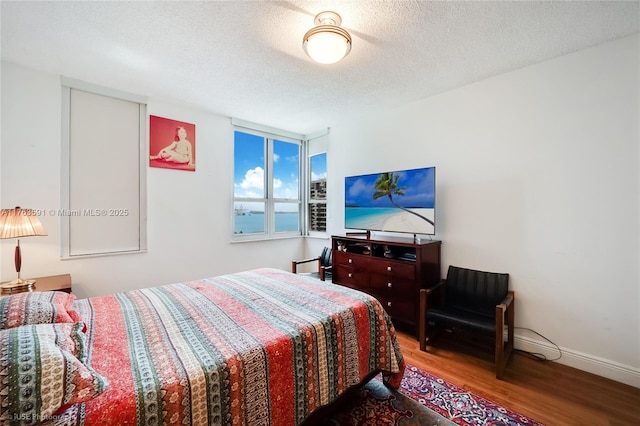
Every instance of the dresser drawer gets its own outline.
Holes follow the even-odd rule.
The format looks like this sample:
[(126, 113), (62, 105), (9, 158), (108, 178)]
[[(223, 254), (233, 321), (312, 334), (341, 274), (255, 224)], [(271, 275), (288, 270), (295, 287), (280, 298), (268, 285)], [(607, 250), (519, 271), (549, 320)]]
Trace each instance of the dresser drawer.
[(337, 265), (334, 264), (332, 271), (333, 282), (338, 284), (347, 286), (352, 288), (364, 290), (369, 288), (369, 272), (365, 269), (361, 268), (357, 268), (353, 266)]
[(391, 300), (376, 293), (373, 295), (378, 299), (388, 315), (392, 317), (392, 319), (397, 319), (410, 324), (415, 324), (416, 320), (416, 302), (413, 300)]
[(391, 276), (400, 279), (411, 280), (415, 280), (415, 264), (397, 261), (383, 260), (382, 261), (372, 262), (370, 266), (370, 270), (372, 274)]
[(333, 253), (333, 259), (332, 261), (334, 266), (346, 266), (351, 267), (357, 269), (368, 269), (370, 260), (368, 256), (342, 252), (337, 251)]
[(392, 300), (397, 300), (400, 298), (415, 298), (415, 294), (418, 290), (416, 288), (415, 280), (409, 280), (405, 278), (401, 278), (388, 274), (382, 274), (370, 273), (370, 284), (372, 289), (375, 289), (376, 292), (385, 296)]

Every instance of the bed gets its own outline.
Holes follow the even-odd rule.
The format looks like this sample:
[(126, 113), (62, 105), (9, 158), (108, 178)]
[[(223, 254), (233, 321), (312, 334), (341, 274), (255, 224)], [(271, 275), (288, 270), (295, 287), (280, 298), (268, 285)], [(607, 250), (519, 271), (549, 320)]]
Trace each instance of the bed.
[[(38, 409), (38, 397), (30, 390), (24, 398), (20, 390), (0, 391), (1, 419), (9, 424), (80, 425), (116, 424), (121, 425), (185, 424), (196, 425), (305, 425), (317, 422), (319, 409), (327, 410), (346, 393), (381, 372), (386, 385), (398, 388), (404, 372), (404, 362), (392, 323), (379, 302), (367, 294), (307, 277), (275, 269), (265, 268), (200, 280), (174, 284), (62, 303), (57, 311), (66, 311), (66, 317), (48, 320), (41, 313), (35, 316), (44, 322), (53, 322), (64, 330), (49, 333), (64, 335), (56, 346), (65, 346), (74, 361), (66, 361), (60, 393), (48, 389), (47, 394), (55, 394), (52, 410)], [(20, 380), (20, 372), (11, 373), (6, 360), (12, 354), (5, 348), (0, 351), (0, 381)], [(18, 326), (7, 331), (43, 333), (39, 328), (52, 326), (43, 324)], [(76, 360), (86, 369), (72, 375)], [(9, 338), (26, 343), (26, 337), (4, 337), (6, 347)], [(75, 392), (73, 397), (66, 397), (66, 391)], [(42, 368), (45, 383), (50, 380)], [(34, 373), (31, 377), (35, 383), (39, 377)]]

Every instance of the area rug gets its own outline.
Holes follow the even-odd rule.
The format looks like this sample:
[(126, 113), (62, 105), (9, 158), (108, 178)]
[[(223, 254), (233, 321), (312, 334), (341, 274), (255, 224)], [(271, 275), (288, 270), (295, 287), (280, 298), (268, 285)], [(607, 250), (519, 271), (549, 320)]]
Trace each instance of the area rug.
[(479, 425), (504, 426), (544, 426), (543, 424), (515, 412), (448, 382), (414, 366), (408, 365), (399, 391), (392, 391), (382, 384), (380, 376), (376, 377), (360, 390), (352, 400), (323, 424), (326, 426), (408, 426), (453, 425), (474, 426)]

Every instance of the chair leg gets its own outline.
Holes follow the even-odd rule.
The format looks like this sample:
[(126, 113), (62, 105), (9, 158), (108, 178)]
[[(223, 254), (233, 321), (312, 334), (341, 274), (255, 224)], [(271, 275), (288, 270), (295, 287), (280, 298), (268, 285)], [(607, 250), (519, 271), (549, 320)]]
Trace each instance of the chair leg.
[(421, 351), (426, 351), (427, 322), (427, 300), (428, 292), (424, 289), (420, 291), (420, 297), (419, 320), (419, 342)]
[(511, 303), (507, 306), (507, 332), (508, 340), (506, 343), (504, 358), (505, 367), (508, 362), (510, 358), (512, 352), (514, 348), (514, 330), (515, 308), (515, 296), (513, 292), (510, 292), (512, 299)]
[[(509, 292), (512, 301), (507, 305), (502, 304), (496, 306), (496, 323), (495, 346), (495, 355), (496, 377), (501, 380), (506, 365), (509, 360), (514, 347), (514, 336), (515, 300), (513, 292)], [(505, 318), (506, 316), (507, 334), (507, 342), (504, 341), (504, 334)]]
[(495, 358), (496, 378), (501, 379), (504, 369), (504, 324), (505, 314), (504, 309), (500, 305), (496, 307), (495, 343)]
[(321, 258), (318, 258), (317, 263), (317, 265), (319, 277), (321, 281), (325, 281), (325, 272), (322, 266)]

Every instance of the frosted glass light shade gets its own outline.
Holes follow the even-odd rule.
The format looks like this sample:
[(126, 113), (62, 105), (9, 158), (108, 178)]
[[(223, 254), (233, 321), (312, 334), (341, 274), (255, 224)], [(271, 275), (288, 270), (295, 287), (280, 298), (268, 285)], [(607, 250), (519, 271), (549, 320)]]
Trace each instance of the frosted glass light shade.
[(303, 38), (303, 48), (306, 54), (315, 61), (322, 64), (331, 64), (337, 62), (346, 56), (350, 52), (352, 41), (350, 34), (345, 30), (338, 26), (341, 22), (340, 16), (333, 12), (323, 12), (315, 17), (315, 22), (317, 26), (308, 31)]

